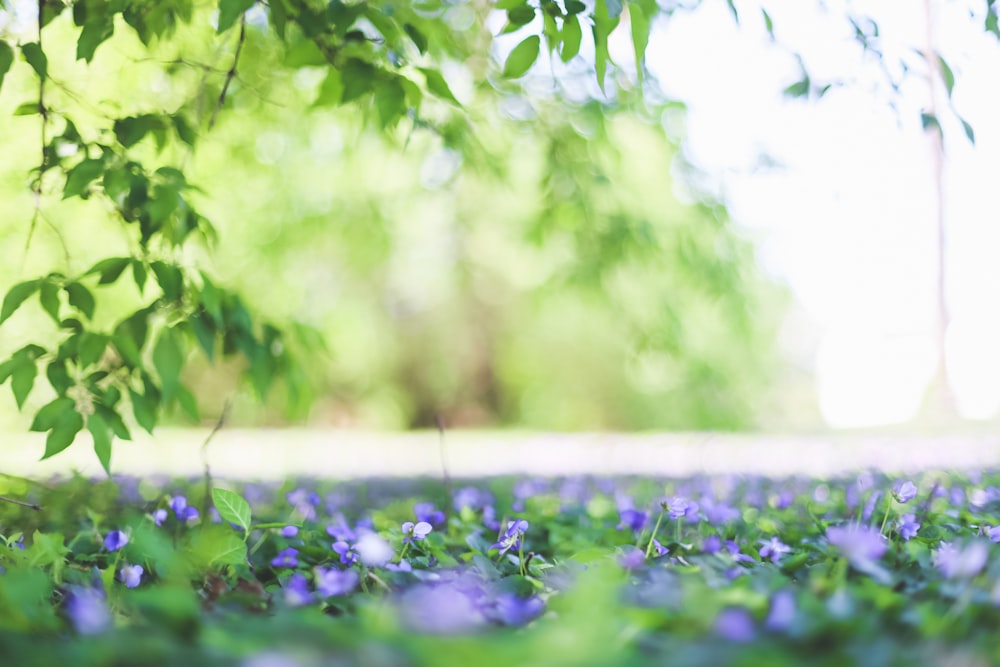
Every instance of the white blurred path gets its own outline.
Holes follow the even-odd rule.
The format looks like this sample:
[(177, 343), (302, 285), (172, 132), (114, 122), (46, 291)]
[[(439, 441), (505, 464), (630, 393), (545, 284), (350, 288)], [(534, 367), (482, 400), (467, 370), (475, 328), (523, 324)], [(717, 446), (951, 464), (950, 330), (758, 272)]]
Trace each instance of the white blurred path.
[[(545, 475), (576, 474), (615, 474), (686, 475), (701, 473), (741, 473), (779, 476), (801, 474), (823, 477), (871, 467), (887, 473), (915, 472), (923, 469), (972, 470), (1000, 466), (1000, 436), (988, 435), (850, 435), (796, 436), (691, 434), (542, 434), (517, 432), (453, 431), (445, 435), (444, 455), (451, 477), (469, 477), (523, 473)], [(373, 476), (441, 476), (441, 448), (437, 432), (387, 434), (339, 430), (233, 430), (221, 430), (212, 440), (206, 453), (214, 476), (270, 480), (293, 476), (314, 476), (334, 479)], [(112, 467), (114, 473), (141, 475), (202, 475), (201, 447), (208, 430), (162, 430), (153, 438), (115, 443)], [(88, 443), (82, 438), (69, 449), (50, 460), (38, 462), (45, 445), (43, 436), (21, 433), (2, 436), (0, 472), (38, 478), (75, 470), (95, 477), (103, 474)]]

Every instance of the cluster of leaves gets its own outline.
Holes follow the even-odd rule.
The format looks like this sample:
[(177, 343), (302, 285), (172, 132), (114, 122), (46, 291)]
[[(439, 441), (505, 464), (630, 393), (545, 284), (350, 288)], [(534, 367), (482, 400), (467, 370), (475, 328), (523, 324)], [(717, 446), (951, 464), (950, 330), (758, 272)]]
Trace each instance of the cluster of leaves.
[[(837, 480), (734, 478), (679, 480), (628, 479), (497, 480), (449, 489), (428, 481), (337, 484), (244, 485), (241, 493), (215, 487), (200, 509), (187, 501), (204, 493), (203, 485), (176, 483), (165, 489), (127, 479), (95, 483), (79, 478), (29, 489), (41, 512), (4, 504), (0, 517), (5, 536), (0, 547), (0, 631), (7, 653), (24, 665), (71, 658), (78, 664), (100, 664), (114, 647), (143, 647), (145, 657), (165, 663), (187, 657), (197, 663), (240, 664), (261, 652), (300, 665), (317, 664), (332, 652), (345, 657), (387, 652), (394, 664), (464, 664), (473, 650), (498, 665), (542, 656), (556, 664), (658, 664), (668, 655), (673, 664), (859, 664), (936, 664), (947, 659), (992, 659), (1000, 649), (993, 630), (999, 617), (1000, 478), (929, 474), (912, 481), (864, 475)], [(24, 491), (27, 483), (9, 479), (6, 486)]]

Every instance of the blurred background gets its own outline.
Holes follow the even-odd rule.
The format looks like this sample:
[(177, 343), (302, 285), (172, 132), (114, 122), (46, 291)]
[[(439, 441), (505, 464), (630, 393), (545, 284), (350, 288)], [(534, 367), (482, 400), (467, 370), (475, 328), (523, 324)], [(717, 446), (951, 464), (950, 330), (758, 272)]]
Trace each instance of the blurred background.
[[(301, 424), (371, 430), (432, 429), (439, 417), (450, 427), (546, 430), (737, 430), (805, 432), (839, 428), (988, 428), (995, 425), (1000, 398), (1000, 264), (995, 259), (1000, 230), (991, 212), (1000, 156), (997, 38), (982, 29), (984, 7), (947, 2), (928, 17), (915, 2), (880, 2), (876, 17), (881, 60), (861, 48), (845, 4), (768, 2), (766, 15), (748, 2), (737, 26), (726, 3), (710, 2), (656, 21), (646, 61), (656, 89), (651, 102), (623, 87), (609, 100), (592, 84), (593, 73), (542, 59), (516, 94), (485, 75), (488, 63), (453, 63), (444, 73), (475, 127), (443, 125), (434, 132), (384, 132), (355, 108), (330, 105), (333, 84), (292, 50), (282, 53), (253, 21), (228, 111), (193, 154), (169, 146), (165, 156), (185, 165), (200, 208), (219, 229), (215, 249), (189, 248), (189, 261), (243, 294), (254, 310), (275, 321), (313, 326), (322, 342), (303, 365), (315, 395), (288, 405), (279, 391), (262, 407), (241, 383), (237, 366), (210, 365), (200, 351), (191, 351), (183, 377), (201, 401), (207, 424), (231, 401), (231, 426)], [(34, 86), (24, 68), (7, 76), (0, 107), (0, 239), (9, 259), (0, 265), (0, 286), (54, 270), (78, 275), (101, 257), (129, 252), (129, 241), (102, 206), (53, 194), (27, 247), (34, 205), (25, 170), (38, 161), (38, 118), (10, 116)], [(217, 73), (196, 64), (219, 62), (218, 45), (194, 32), (171, 53), (154, 60), (125, 33), (102, 46), (91, 70), (73, 60), (74, 29), (65, 24), (65, 57), (50, 59), (52, 71), (106, 107), (137, 98), (168, 110)], [(4, 323), (0, 357), (55, 326), (36, 306)], [(48, 396), (36, 389), (21, 415), (8, 395), (0, 401), (0, 430), (23, 431)], [(955, 72), (953, 91), (926, 76), (928, 42)], [(0, 13), (0, 29), (14, 34), (33, 25), (30, 6)], [(135, 289), (120, 284), (97, 316), (112, 325), (116, 302), (135, 303)], [(944, 151), (920, 120), (937, 103)], [(458, 4), (450, 17), (458, 39), (475, 32)], [(611, 51), (628, 79), (632, 46), (622, 39)], [(939, 226), (946, 222), (943, 304), (939, 271)], [(498, 59), (518, 41), (505, 35), (496, 44)], [(962, 118), (975, 130), (975, 144), (966, 139)]]

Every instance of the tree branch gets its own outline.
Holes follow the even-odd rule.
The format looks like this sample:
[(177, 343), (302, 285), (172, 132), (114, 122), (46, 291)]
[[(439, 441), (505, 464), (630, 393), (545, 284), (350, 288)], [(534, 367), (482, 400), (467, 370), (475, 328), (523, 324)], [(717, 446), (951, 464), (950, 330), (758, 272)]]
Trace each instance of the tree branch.
[(243, 45), (246, 37), (246, 19), (245, 14), (241, 17), (240, 24), (240, 31), (232, 65), (227, 72), (225, 80), (216, 105), (214, 109), (208, 125), (209, 131), (213, 128), (217, 120), (218, 114), (224, 103), (229, 89), (232, 82), (235, 77), (238, 64)]

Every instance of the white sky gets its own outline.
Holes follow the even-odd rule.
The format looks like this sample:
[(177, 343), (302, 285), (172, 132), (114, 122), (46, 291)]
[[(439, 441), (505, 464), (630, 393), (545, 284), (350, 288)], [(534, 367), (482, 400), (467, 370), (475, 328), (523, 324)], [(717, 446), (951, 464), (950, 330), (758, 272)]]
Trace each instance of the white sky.
[[(904, 0), (862, 3), (873, 8), (889, 64), (903, 56), (913, 68), (894, 112), (874, 61), (864, 62), (840, 2), (828, 2), (824, 13), (815, 1), (769, 0), (766, 4), (779, 44), (801, 54), (813, 80), (858, 78), (859, 85), (829, 91), (821, 100), (782, 99), (781, 90), (801, 77), (795, 59), (769, 43), (758, 3), (737, 2), (743, 24), (737, 28), (724, 2), (707, 2), (696, 12), (661, 20), (646, 59), (667, 93), (688, 103), (686, 152), (689, 160), (708, 174), (725, 199), (735, 220), (760, 244), (760, 257), (766, 268), (787, 281), (808, 316), (821, 329), (821, 342), (814, 358), (821, 410), (833, 426), (864, 426), (905, 421), (915, 414), (934, 365), (936, 219), (930, 143), (920, 128), (920, 111), (928, 106), (929, 94), (922, 60), (912, 50), (926, 44), (923, 2)], [(976, 146), (969, 145), (955, 116), (942, 110), (947, 155), (946, 192), (949, 304), (953, 317), (951, 370), (960, 410), (966, 417), (991, 417), (1000, 403), (1000, 258), (1000, 231), (994, 194), (1000, 174), (1000, 46), (982, 27), (983, 4), (935, 2), (934, 15), (934, 45), (955, 71), (954, 106), (976, 129)], [(763, 153), (785, 166), (781, 169), (752, 169)]]

